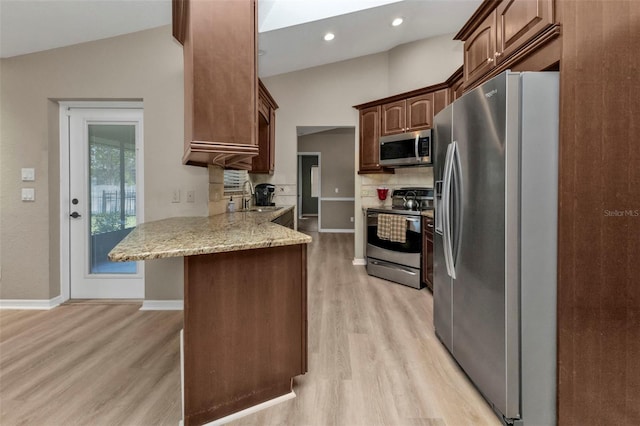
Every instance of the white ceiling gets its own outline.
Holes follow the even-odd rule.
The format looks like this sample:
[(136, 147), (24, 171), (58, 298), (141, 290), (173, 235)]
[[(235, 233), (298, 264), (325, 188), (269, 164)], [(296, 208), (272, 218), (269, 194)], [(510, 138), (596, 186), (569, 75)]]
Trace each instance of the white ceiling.
[[(403, 43), (457, 31), (483, 0), (259, 0), (259, 48), (266, 53), (259, 57), (260, 75), (264, 77), (384, 51)], [(171, 20), (171, 0), (0, 0), (0, 58), (9, 57), (106, 38), (169, 24)], [(393, 28), (390, 24), (391, 20), (399, 16), (406, 20), (401, 26)], [(336, 39), (326, 43), (322, 38), (327, 31), (335, 32)]]

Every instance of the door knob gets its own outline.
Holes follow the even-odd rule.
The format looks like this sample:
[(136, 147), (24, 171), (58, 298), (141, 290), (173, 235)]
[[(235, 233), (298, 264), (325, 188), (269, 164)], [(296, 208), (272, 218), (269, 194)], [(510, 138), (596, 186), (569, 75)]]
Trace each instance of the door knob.
[(70, 215), (70, 217), (74, 218), (78, 218), (82, 216), (77, 212), (72, 212)]

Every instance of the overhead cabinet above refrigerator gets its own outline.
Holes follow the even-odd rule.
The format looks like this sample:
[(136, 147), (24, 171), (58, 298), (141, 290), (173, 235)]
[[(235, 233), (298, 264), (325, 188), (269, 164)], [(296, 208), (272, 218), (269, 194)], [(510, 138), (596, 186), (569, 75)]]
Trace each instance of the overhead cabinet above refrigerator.
[(534, 73), (515, 73), (507, 71), (462, 96), (435, 117), (434, 140), (435, 213), (434, 284), (434, 322), (437, 335), (504, 422), (528, 425), (555, 425), (556, 383), (556, 300), (558, 129), (558, 74), (554, 72)]

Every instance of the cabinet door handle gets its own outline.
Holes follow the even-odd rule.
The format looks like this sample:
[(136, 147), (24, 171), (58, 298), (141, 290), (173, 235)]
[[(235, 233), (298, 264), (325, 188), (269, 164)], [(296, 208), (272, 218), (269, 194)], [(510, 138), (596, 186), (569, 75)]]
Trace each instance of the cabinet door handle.
[(488, 58), (487, 61), (487, 63), (492, 63), (494, 60), (494, 58)]
[(498, 57), (502, 56), (502, 52), (495, 52), (494, 56), (497, 58)]

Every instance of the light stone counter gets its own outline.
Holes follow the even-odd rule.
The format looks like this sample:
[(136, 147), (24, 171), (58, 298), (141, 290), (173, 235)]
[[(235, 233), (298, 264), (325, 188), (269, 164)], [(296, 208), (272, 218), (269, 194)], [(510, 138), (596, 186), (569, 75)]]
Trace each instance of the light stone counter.
[(422, 210), (421, 212), (421, 216), (423, 216), (434, 219), (434, 209), (428, 209), (426, 210)]
[(270, 222), (278, 217), (292, 210), (293, 205), (274, 211), (260, 212), (242, 211), (206, 217), (182, 217), (172, 218), (140, 224), (109, 253), (109, 259), (113, 261), (135, 261), (216, 253), (310, 243), (310, 236)]

